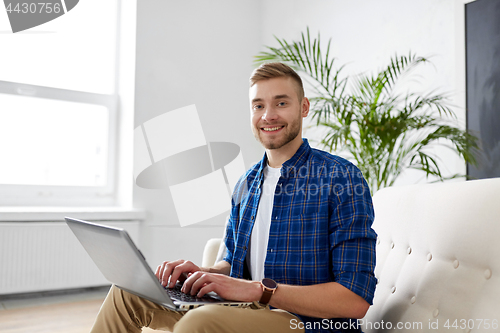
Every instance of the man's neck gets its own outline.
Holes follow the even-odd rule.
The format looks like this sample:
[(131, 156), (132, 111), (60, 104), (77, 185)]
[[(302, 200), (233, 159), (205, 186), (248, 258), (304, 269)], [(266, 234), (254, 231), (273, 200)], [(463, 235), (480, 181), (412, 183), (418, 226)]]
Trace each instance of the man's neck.
[(279, 168), (288, 160), (293, 157), (293, 156), (301, 146), (303, 142), (302, 138), (299, 135), (297, 138), (278, 149), (266, 149), (266, 153), (269, 166), (275, 168)]

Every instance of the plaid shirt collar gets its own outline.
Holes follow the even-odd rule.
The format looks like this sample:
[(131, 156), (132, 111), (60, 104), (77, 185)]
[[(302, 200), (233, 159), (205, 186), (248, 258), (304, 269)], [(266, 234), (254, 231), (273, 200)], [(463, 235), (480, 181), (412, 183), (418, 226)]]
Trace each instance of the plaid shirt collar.
[[(297, 172), (300, 168), (307, 160), (312, 150), (306, 138), (303, 138), (303, 143), (292, 157), (284, 163), (281, 168), (281, 177), (285, 178), (295, 177)], [(264, 167), (267, 165), (267, 154), (265, 153), (261, 161), (256, 175), (256, 179), (262, 179)]]

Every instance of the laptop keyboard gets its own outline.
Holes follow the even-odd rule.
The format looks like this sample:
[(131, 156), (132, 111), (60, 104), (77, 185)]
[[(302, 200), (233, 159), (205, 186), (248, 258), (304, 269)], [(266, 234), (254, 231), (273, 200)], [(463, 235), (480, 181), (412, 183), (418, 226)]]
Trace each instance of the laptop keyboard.
[(178, 284), (176, 284), (174, 288), (165, 288), (165, 289), (171, 298), (174, 299), (185, 302), (193, 302), (208, 301), (212, 301), (210, 302), (217, 301), (212, 297), (208, 296), (204, 296), (200, 298), (195, 295), (186, 294), (181, 291), (182, 285)]

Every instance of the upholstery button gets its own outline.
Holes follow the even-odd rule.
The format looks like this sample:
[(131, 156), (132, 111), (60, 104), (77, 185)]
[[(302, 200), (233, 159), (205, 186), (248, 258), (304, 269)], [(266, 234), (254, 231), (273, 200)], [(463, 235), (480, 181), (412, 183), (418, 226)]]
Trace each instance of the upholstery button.
[(394, 294), (396, 290), (396, 287), (392, 287), (391, 292), (392, 293)]
[(391, 245), (391, 249), (394, 249), (395, 245), (392, 241)]
[(416, 296), (413, 296), (411, 299), (411, 304), (414, 304), (416, 301)]
[(436, 318), (439, 314), (439, 310), (437, 309), (436, 308), (433, 312), (433, 317)]
[(459, 267), (459, 262), (460, 261), (456, 260), (453, 262), (453, 266), (455, 269)]
[(431, 261), (432, 259), (432, 254), (430, 253), (428, 253), (427, 258), (428, 261)]
[(492, 273), (490, 269), (486, 269), (484, 273), (484, 275), (486, 279), (490, 279), (492, 275)]
[(408, 247), (407, 251), (408, 255), (411, 254), (412, 250), (411, 247)]

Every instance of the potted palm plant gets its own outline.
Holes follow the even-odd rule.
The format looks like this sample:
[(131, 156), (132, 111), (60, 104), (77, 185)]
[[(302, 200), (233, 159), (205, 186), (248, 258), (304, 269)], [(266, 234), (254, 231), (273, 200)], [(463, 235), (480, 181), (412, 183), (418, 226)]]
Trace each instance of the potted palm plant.
[(447, 146), (468, 162), (475, 164), (475, 155), (478, 150), (477, 138), (460, 127), (446, 95), (437, 93), (419, 94), (411, 92), (399, 92), (394, 87), (417, 67), (429, 62), (427, 58), (417, 56), (411, 53), (403, 56), (393, 56), (386, 67), (374, 74), (366, 74), (349, 77), (341, 77), (343, 67), (335, 68), (335, 60), (330, 54), (330, 40), (323, 51), (320, 45), (320, 35), (312, 41), (308, 30), (299, 41), (288, 41), (275, 37), (281, 47), (267, 47), (267, 51), (259, 53), (255, 58), (255, 63), (278, 61), (286, 63), (301, 73), (313, 90), (314, 96), (310, 98), (312, 115), (315, 124), (326, 131), (320, 143), (326, 150), (337, 152), (355, 163), (363, 173), (373, 193), (384, 187), (391, 186), (405, 169), (415, 169), (424, 172), (427, 178), (432, 175), (441, 180), (465, 176), (460, 174), (445, 177), (442, 171), (443, 163), (434, 152), (433, 147), (437, 145)]

